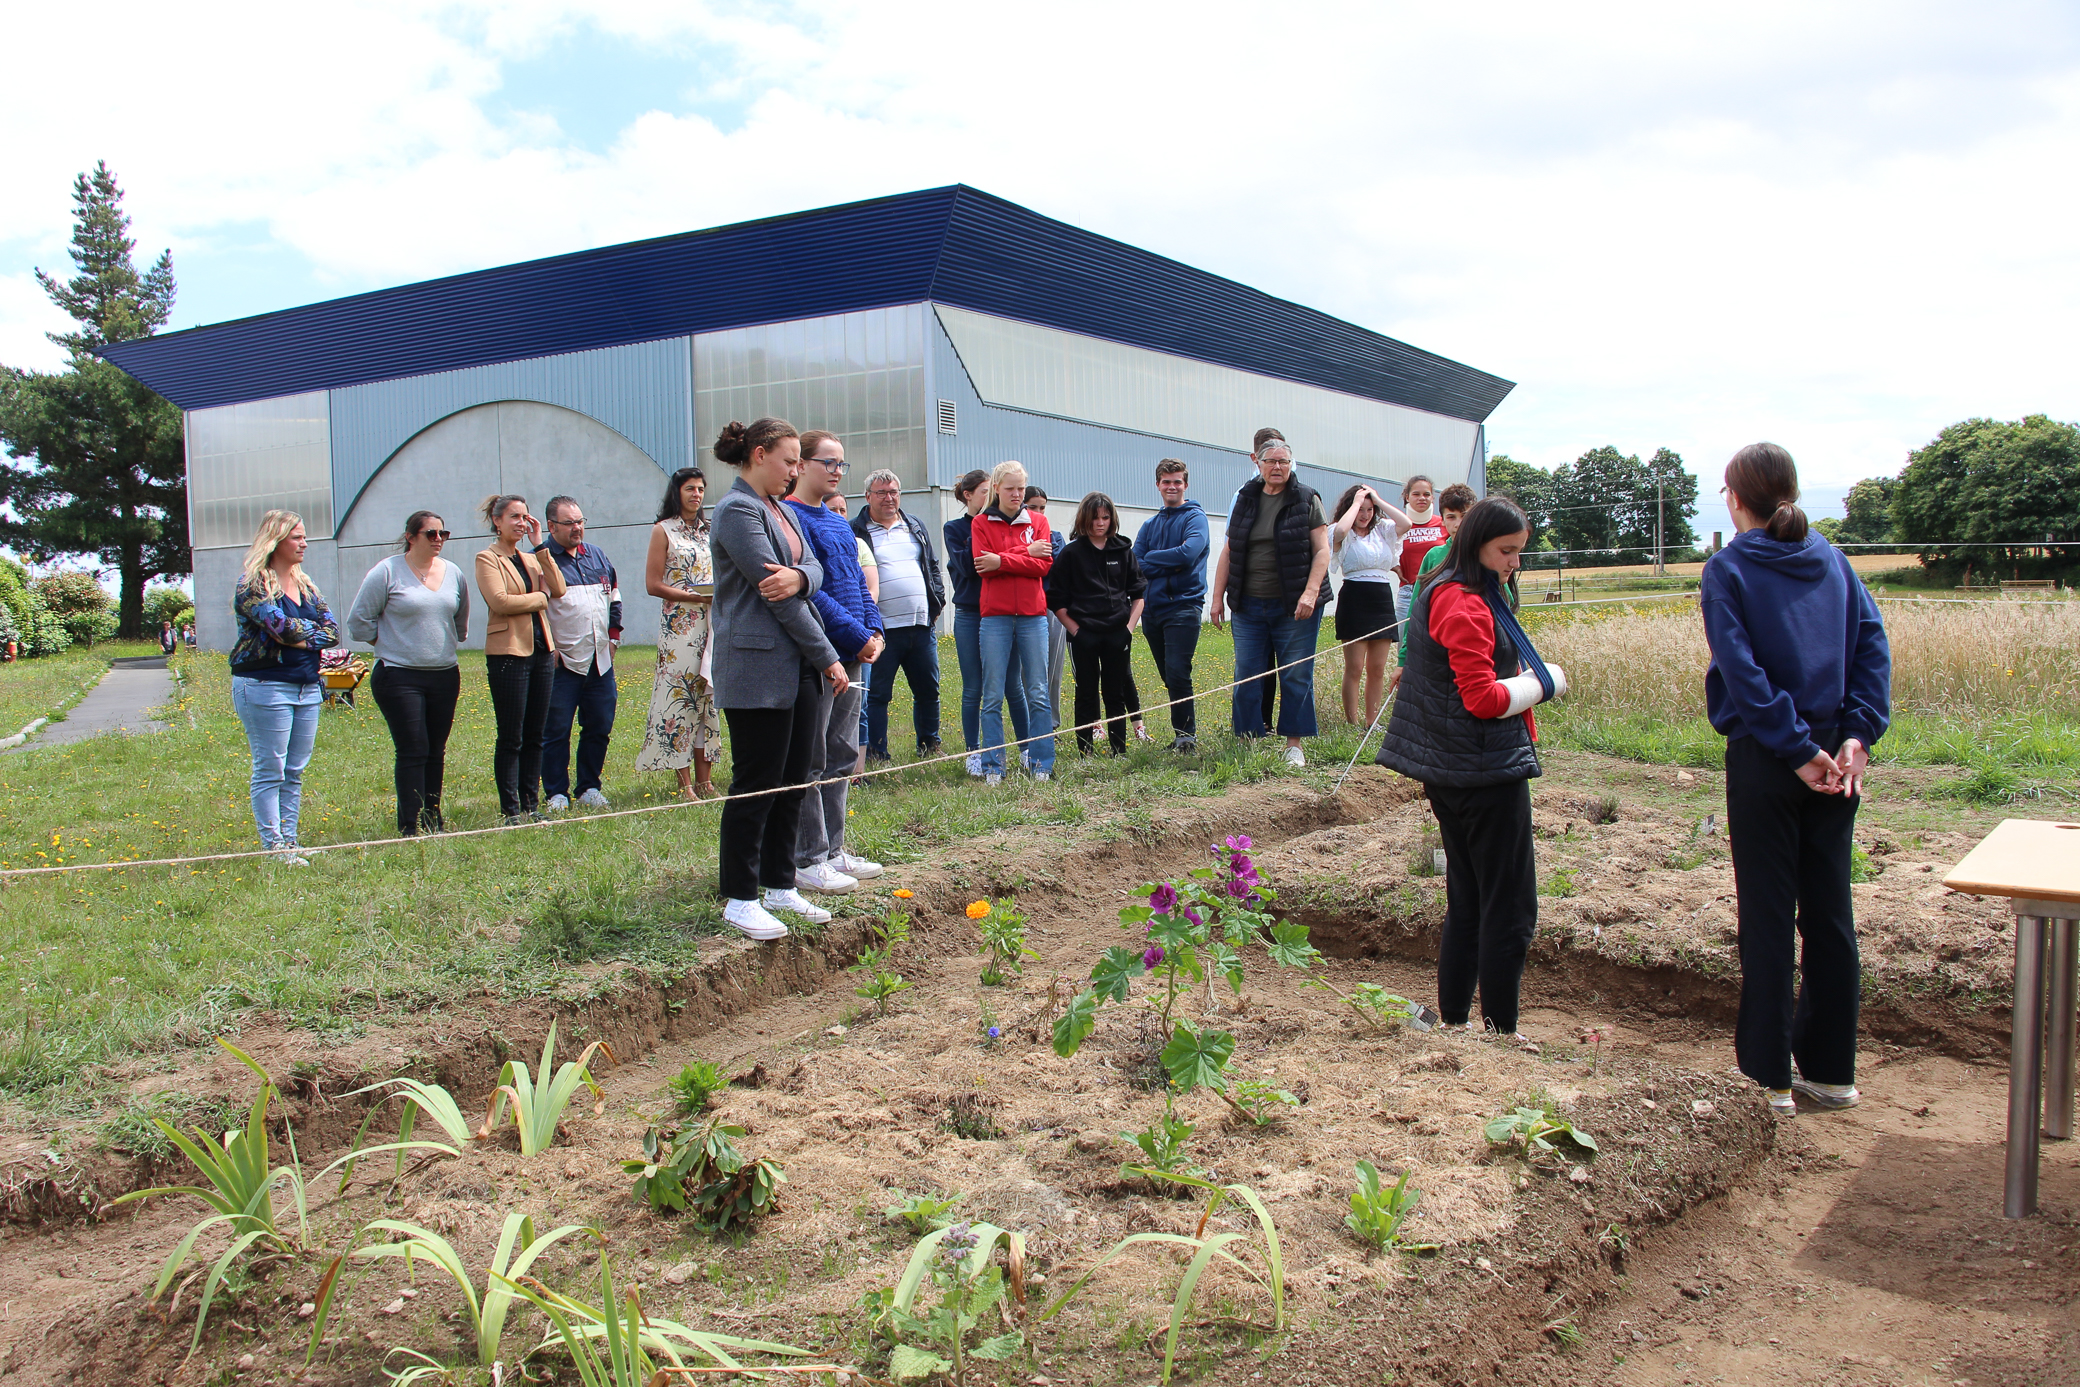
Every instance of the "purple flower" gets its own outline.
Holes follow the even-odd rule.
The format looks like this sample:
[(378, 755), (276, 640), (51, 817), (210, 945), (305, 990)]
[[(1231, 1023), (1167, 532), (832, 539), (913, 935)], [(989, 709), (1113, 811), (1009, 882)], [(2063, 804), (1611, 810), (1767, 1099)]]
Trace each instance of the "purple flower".
[(1143, 953), (1143, 961), (1146, 968), (1153, 969), (1161, 963), (1165, 955), (1161, 947), (1152, 945)]
[(1174, 885), (1166, 882), (1157, 885), (1148, 897), (1150, 908), (1159, 914), (1168, 914), (1174, 909), (1178, 898)]
[(1246, 851), (1252, 848), (1252, 841), (1247, 835), (1233, 835), (1225, 838), (1225, 844), (1230, 850)]
[(1233, 854), (1229, 862), (1230, 870), (1238, 877), (1248, 879), (1254, 879), (1257, 875), (1252, 859), (1245, 853), (1238, 852)]
[(993, 1025), (987, 1029), (987, 1034), (991, 1039), (999, 1038), (1000, 1034), (1000, 1028)]
[(1182, 912), (1183, 916), (1187, 919), (1196, 927), (1203, 925), (1203, 920), (1199, 913), (1191, 907), (1187, 906)]
[(1226, 885), (1227, 894), (1238, 900), (1244, 899), (1253, 893), (1250, 883), (1238, 879), (1229, 881)]

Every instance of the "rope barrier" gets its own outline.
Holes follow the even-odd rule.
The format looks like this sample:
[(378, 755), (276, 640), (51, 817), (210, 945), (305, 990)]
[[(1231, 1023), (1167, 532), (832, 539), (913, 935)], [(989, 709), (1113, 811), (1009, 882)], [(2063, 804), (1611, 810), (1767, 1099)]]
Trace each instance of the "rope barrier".
[[(430, 834), (301, 846), (294, 851), (302, 856), (405, 845), (428, 845), (495, 834), (555, 829), (678, 810), (724, 805), (732, 801), (808, 790), (843, 781), (866, 780), (964, 759), (970, 753), (963, 751), (866, 771), (856, 776), (848, 772), (814, 781), (710, 799), (673, 799), (660, 804), (521, 824), (502, 824)], [(253, 849), (233, 852), (176, 857), (0, 869), (0, 886), (13, 879), (248, 860), (278, 856), (277, 849)], [(1382, 637), (1399, 626), (1398, 621), (1366, 635), (1347, 640), (1245, 678), (1232, 680), (1191, 696), (1142, 707), (1143, 714), (1201, 700), (1321, 659), (1328, 652)], [(1624, 597), (1597, 598), (1530, 608), (1535, 611), (1563, 607), (1696, 598), (1695, 589)], [(1971, 605), (2060, 605), (2065, 600), (2023, 599), (2001, 604), (1998, 599), (1925, 599), (1878, 596), (1876, 600)], [(1096, 730), (1113, 719), (1101, 717), (1087, 724), (1053, 729), (1046, 737)], [(1385, 699), (1360, 743), (1360, 754), (1389, 704)], [(1356, 753), (1336, 784), (1339, 788), (1355, 763)], [(1003, 744), (1007, 754), (1012, 741)]]

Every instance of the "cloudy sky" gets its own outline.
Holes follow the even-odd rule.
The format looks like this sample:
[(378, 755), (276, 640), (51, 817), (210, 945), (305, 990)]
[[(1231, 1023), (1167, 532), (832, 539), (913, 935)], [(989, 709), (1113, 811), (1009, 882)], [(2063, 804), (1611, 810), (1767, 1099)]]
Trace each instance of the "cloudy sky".
[(10, 74), (0, 89), (0, 362), (56, 365), (42, 332), (61, 325), (29, 271), (64, 268), (71, 178), (102, 157), (119, 173), (144, 251), (172, 248), (182, 289), (174, 326), (190, 326), (486, 265), (957, 181), (1315, 307), (1520, 382), (1490, 422), (1491, 448), (1548, 466), (1606, 442), (1632, 452), (1674, 446), (1701, 472), (1757, 436), (1792, 447), (1816, 500), (1861, 476), (1891, 472), (1942, 424), (1971, 415), (2080, 417), (2073, 324), (2080, 319), (2080, 10), (2069, 3), (1749, 3), (1742, 6), (1058, 3), (1036, 9), (929, 3), (473, 0), (432, 7), (350, 0), (332, 5), (99, 6), (86, 39), (77, 13), (46, 5), (9, 18)]

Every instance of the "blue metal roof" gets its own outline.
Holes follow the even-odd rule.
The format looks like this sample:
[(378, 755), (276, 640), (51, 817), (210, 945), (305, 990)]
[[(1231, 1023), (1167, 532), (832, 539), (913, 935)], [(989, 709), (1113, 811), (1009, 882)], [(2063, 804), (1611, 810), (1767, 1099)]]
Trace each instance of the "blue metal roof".
[(1477, 421), (1491, 414), (1513, 383), (1241, 284), (1049, 218), (962, 184), (478, 271), (114, 345), (101, 354), (183, 408), (191, 409), (771, 322), (931, 300)]

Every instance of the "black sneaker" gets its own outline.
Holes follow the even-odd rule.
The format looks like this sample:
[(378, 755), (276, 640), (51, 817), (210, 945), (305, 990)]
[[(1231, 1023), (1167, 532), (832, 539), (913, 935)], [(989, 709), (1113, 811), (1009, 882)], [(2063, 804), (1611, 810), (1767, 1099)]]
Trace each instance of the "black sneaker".
[(918, 752), (920, 759), (936, 757), (944, 754), (944, 748), (942, 740), (936, 738), (927, 743), (920, 745)]

